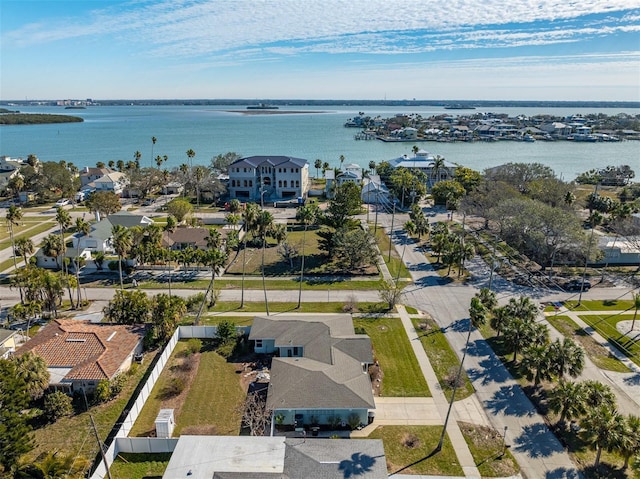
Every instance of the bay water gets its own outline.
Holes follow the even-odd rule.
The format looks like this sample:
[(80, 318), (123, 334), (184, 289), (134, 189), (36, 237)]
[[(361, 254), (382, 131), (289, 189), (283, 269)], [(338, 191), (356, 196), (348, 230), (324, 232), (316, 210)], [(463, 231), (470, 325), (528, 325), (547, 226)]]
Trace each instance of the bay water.
[[(425, 117), (442, 114), (465, 115), (480, 111), (451, 112), (439, 107), (373, 107), (341, 106), (319, 107), (281, 106), (276, 114), (247, 114), (243, 107), (233, 106), (90, 106), (83, 110), (66, 110), (62, 107), (37, 106), (19, 107), (20, 112), (66, 114), (83, 117), (83, 123), (35, 125), (0, 125), (0, 155), (25, 158), (33, 153), (42, 161), (68, 161), (79, 167), (95, 166), (96, 162), (132, 161), (137, 150), (141, 153), (141, 166), (155, 166), (154, 157), (168, 155), (168, 161), (162, 167), (172, 169), (189, 162), (185, 152), (190, 149), (195, 151), (194, 164), (208, 165), (216, 155), (232, 151), (244, 156), (261, 155), (271, 156), (282, 155), (307, 159), (310, 164), (310, 175), (315, 176), (314, 160), (318, 159), (338, 167), (340, 155), (345, 155), (345, 164), (355, 163), (367, 169), (369, 161), (380, 162), (406, 154), (411, 156), (414, 144), (451, 162), (481, 171), (487, 168), (510, 162), (538, 162), (549, 166), (567, 182), (588, 169), (627, 164), (640, 176), (640, 141), (586, 143), (582, 142), (558, 141), (515, 142), (511, 141), (461, 143), (422, 142), (386, 143), (375, 140), (354, 140), (357, 129), (344, 127), (345, 121), (362, 111), (369, 116), (387, 118), (399, 114), (417, 113)], [(636, 109), (616, 110), (601, 108), (508, 108), (491, 108), (493, 113), (506, 113), (512, 116), (542, 114), (565, 116), (575, 114), (640, 114)], [(156, 145), (152, 144), (151, 137), (157, 137)]]

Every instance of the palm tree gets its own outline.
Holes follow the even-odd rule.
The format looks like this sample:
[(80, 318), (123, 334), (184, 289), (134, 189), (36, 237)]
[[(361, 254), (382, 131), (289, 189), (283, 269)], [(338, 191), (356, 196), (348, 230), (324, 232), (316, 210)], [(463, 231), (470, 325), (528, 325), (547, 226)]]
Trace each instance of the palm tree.
[(620, 441), (620, 439), (625, 432), (625, 422), (624, 417), (615, 410), (606, 406), (602, 406), (589, 411), (587, 416), (581, 422), (581, 427), (584, 432), (584, 436), (589, 445), (596, 450), (595, 468), (599, 467), (602, 449), (613, 450)]
[(478, 295), (476, 294), (471, 300), (469, 311), (470, 319), (473, 325), (477, 327), (486, 323), (487, 310)]
[(239, 224), (241, 217), (239, 214), (235, 213), (228, 213), (225, 217), (225, 221), (227, 224), (231, 226), (234, 231), (236, 230), (236, 226)]
[[(22, 210), (14, 205), (10, 205), (7, 211), (6, 216), (6, 221), (9, 231), (13, 255), (14, 270), (17, 270), (16, 252), (15, 245), (14, 230), (14, 226), (19, 225), (20, 221), (23, 217)], [(23, 302), (22, 288), (20, 288), (20, 292), (21, 302)]]
[(412, 148), (412, 153), (413, 151), (414, 156), (417, 156), (417, 154), (419, 151), (419, 147), (416, 145), (415, 144)]
[(41, 247), (45, 255), (55, 258), (56, 265), (60, 266), (58, 262), (58, 257), (62, 254), (63, 250), (63, 246), (61, 242), (60, 236), (55, 234), (50, 234), (43, 238), (41, 243)]
[(135, 168), (138, 169), (140, 168), (140, 160), (142, 156), (141, 152), (139, 151), (135, 151), (134, 154)]
[(90, 224), (83, 219), (78, 217), (75, 223), (77, 237), (76, 241), (77, 249), (77, 255), (76, 259), (78, 262), (75, 268), (76, 275), (76, 279), (78, 284), (78, 305), (81, 305), (82, 301), (80, 285), (79, 276), (79, 272), (80, 266), (79, 262), (80, 252), (80, 239), (85, 236), (89, 234), (90, 230)]
[(35, 250), (34, 244), (31, 238), (22, 237), (15, 240), (15, 249), (16, 255), (22, 256), (24, 259), (25, 266), (29, 265), (28, 264), (28, 255), (32, 255)]
[[(153, 160), (154, 148), (155, 143), (156, 145), (157, 139), (155, 136), (152, 136), (151, 139), (152, 144), (151, 147), (151, 154), (150, 158), (152, 158)], [(158, 167), (159, 168), (160, 168), (159, 164)]]
[(122, 262), (124, 257), (131, 249), (133, 244), (130, 230), (121, 225), (114, 225), (112, 228), (112, 241), (113, 247), (119, 258), (118, 264), (119, 268), (119, 274), (121, 290), (123, 290)]
[(305, 249), (306, 241), (306, 235), (309, 225), (316, 224), (319, 218), (320, 212), (318, 205), (314, 203), (310, 203), (299, 208), (296, 214), (296, 219), (303, 223), (304, 227), (302, 245), (301, 271), (300, 275), (298, 304), (297, 308), (299, 309), (301, 305), (301, 301), (302, 287), (304, 276)]
[(492, 291), (485, 287), (486, 288), (481, 288), (477, 295), (482, 303), (488, 311), (492, 312), (497, 305), (496, 293)]
[(438, 154), (434, 159), (432, 167), (431, 176), (432, 181), (431, 184), (431, 188), (439, 180), (440, 172), (444, 169), (445, 163), (445, 159)]
[(243, 260), (242, 271), (241, 294), (241, 303), (240, 308), (243, 308), (244, 304), (244, 286), (245, 274), (247, 241), (249, 232), (253, 232), (257, 220), (259, 209), (257, 204), (253, 203), (246, 204), (246, 207), (242, 214), (243, 220), (243, 228), (244, 232), (243, 239)]
[(548, 406), (551, 411), (560, 415), (559, 419), (556, 425), (565, 424), (565, 420), (570, 420), (581, 416), (584, 412), (585, 406), (585, 392), (583, 384), (561, 379), (558, 383), (550, 392), (548, 396)]
[(269, 316), (268, 300), (266, 290), (265, 268), (264, 261), (265, 263), (266, 242), (267, 236), (271, 235), (273, 230), (273, 216), (269, 211), (261, 210), (257, 217), (257, 231), (259, 236), (262, 240), (262, 253), (261, 264), (262, 278), (266, 312), (267, 316)]
[(23, 379), (27, 387), (27, 391), (33, 400), (41, 397), (48, 386), (50, 375), (45, 361), (43, 358), (32, 351), (29, 351), (16, 357), (15, 361), (16, 365), (16, 374)]
[(630, 415), (626, 417), (625, 432), (621, 436), (619, 444), (616, 445), (616, 450), (618, 450), (625, 460), (622, 470), (626, 470), (628, 468), (631, 457), (640, 453), (640, 417), (634, 415)]
[[(60, 205), (56, 210), (56, 221), (59, 225), (60, 241), (62, 248), (60, 255), (64, 257), (61, 263), (63, 273), (66, 277), (68, 274), (68, 267), (67, 260), (64, 256), (66, 249), (66, 245), (64, 233), (71, 224), (71, 218), (68, 212)], [(65, 280), (67, 286), (72, 309), (75, 309), (69, 281)]]
[(192, 149), (188, 149), (186, 153), (186, 154), (188, 158), (190, 168), (193, 168), (193, 164), (192, 163), (193, 159), (196, 155), (195, 151)]
[(369, 162), (368, 166), (371, 172), (375, 171), (376, 167), (376, 163), (373, 160)]
[(539, 386), (542, 380), (550, 379), (552, 369), (548, 347), (547, 345), (537, 345), (535, 344), (528, 347), (525, 347), (522, 352), (523, 358), (520, 366), (529, 380), (533, 380), (535, 386)]
[(561, 379), (567, 374), (574, 378), (580, 375), (584, 367), (585, 360), (584, 357), (584, 350), (572, 340), (569, 338), (564, 338), (563, 340), (557, 339), (548, 347), (551, 372)]
[(637, 317), (638, 311), (640, 308), (640, 293), (636, 294), (633, 294), (632, 306), (634, 309), (634, 314), (631, 327), (631, 331), (634, 331), (635, 327), (635, 322)]
[(320, 159), (316, 159), (314, 163), (314, 166), (316, 170), (316, 178), (320, 177), (319, 176), (319, 169), (322, 168), (322, 162)]
[(615, 395), (609, 386), (598, 381), (592, 380), (587, 380), (582, 383), (584, 388), (586, 406), (592, 409), (601, 407), (601, 405), (610, 409), (615, 409), (616, 405), (616, 399)]
[(122, 172), (125, 168), (125, 164), (124, 160), (119, 160), (116, 162), (116, 166), (119, 172)]
[(340, 170), (342, 170), (343, 162), (344, 164), (345, 159), (344, 155), (340, 155), (339, 159), (340, 163)]
[(271, 232), (271, 236), (275, 239), (278, 245), (286, 241), (287, 237), (287, 225), (282, 223), (278, 223), (273, 225)]
[(219, 249), (222, 245), (222, 238), (221, 234), (218, 230), (214, 229), (210, 229), (206, 241), (208, 249)]

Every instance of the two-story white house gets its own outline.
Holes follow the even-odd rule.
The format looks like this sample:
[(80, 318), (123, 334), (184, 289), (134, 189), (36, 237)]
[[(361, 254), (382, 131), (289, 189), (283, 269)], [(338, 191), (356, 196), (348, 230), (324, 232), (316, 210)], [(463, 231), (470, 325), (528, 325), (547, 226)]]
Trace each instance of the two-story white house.
[(129, 184), (129, 180), (127, 176), (123, 173), (119, 172), (112, 172), (102, 176), (93, 182), (97, 191), (110, 191), (118, 195), (122, 193), (125, 187)]
[(263, 199), (267, 201), (305, 197), (309, 189), (309, 164), (307, 160), (298, 158), (283, 156), (252, 156), (237, 160), (229, 166), (229, 180), (228, 187), (230, 198), (242, 201), (254, 201), (259, 202)]

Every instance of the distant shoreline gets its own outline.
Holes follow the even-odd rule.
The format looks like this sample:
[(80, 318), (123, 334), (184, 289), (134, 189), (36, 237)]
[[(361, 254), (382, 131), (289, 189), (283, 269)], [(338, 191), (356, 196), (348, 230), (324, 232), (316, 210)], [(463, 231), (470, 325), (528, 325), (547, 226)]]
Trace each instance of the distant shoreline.
[(311, 113), (315, 114), (322, 113), (328, 113), (323, 111), (309, 110), (306, 111), (302, 110), (284, 110), (262, 109), (257, 109), (255, 110), (226, 110), (226, 112), (231, 113), (239, 113), (245, 115), (267, 115), (290, 114), (307, 114)]

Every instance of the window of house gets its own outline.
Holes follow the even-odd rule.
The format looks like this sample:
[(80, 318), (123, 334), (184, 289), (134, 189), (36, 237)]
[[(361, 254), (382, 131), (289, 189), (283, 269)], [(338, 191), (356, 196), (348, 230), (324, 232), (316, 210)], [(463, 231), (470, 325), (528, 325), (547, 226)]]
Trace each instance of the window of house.
[(300, 186), (299, 181), (300, 180), (296, 180), (296, 187), (299, 187)]
[(256, 339), (255, 342), (255, 348), (262, 348), (263, 346), (263, 340), (259, 339)]
[(282, 182), (280, 179), (278, 182), (278, 187), (282, 187)]
[(284, 186), (286, 189), (287, 185), (287, 180), (284, 180)]
[(245, 174), (247, 171), (247, 170), (245, 167), (244, 170)]
[(299, 173), (299, 169), (297, 167), (295, 172), (298, 173)]
[(249, 187), (252, 187), (253, 186), (252, 182), (253, 184), (252, 180), (249, 180)]

